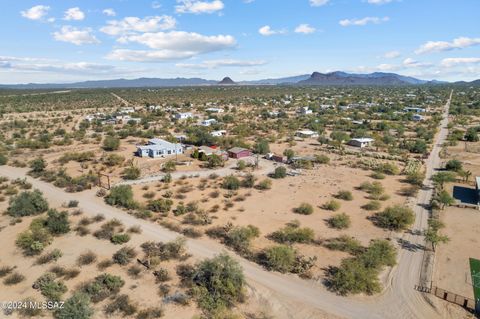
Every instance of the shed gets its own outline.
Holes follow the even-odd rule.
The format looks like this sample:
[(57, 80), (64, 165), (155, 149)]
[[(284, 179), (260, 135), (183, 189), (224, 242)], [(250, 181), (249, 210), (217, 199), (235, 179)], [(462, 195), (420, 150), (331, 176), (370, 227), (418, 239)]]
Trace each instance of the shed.
[(374, 139), (370, 138), (352, 138), (348, 143), (348, 145), (362, 148), (371, 146), (374, 141)]
[(252, 155), (252, 153), (250, 150), (243, 148), (239, 147), (235, 147), (228, 150), (228, 154), (230, 158), (240, 159), (241, 158), (248, 157)]

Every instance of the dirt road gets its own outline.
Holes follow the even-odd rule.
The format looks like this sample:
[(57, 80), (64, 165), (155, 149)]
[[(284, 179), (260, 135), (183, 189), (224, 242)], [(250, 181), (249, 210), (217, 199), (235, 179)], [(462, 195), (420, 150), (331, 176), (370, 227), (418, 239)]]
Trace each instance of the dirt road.
[[(369, 298), (361, 297), (347, 298), (335, 295), (328, 291), (320, 284), (303, 280), (293, 275), (285, 275), (266, 271), (261, 267), (235, 255), (236, 259), (240, 262), (249, 281), (271, 290), (278, 297), (301, 306), (296, 310), (291, 308), (289, 318), (305, 318), (298, 309), (304, 310), (309, 308), (322, 310), (328, 313), (339, 317), (350, 318), (382, 319), (387, 318), (415, 318), (424, 319), (445, 317), (433, 308), (420, 293), (413, 289), (414, 285), (418, 283), (419, 274), (422, 264), (422, 258), (423, 254), (421, 250), (409, 250), (401, 249), (398, 264), (388, 275), (387, 287), (381, 295)], [(108, 218), (116, 218), (122, 221), (126, 227), (133, 225), (140, 225), (143, 230), (143, 234), (154, 240), (164, 241), (176, 238), (178, 234), (165, 229), (160, 226), (147, 221), (137, 219), (121, 210), (107, 205), (100, 199), (96, 197), (94, 191), (89, 191), (77, 194), (70, 194), (47, 183), (27, 177), (28, 181), (32, 183), (34, 188), (40, 189), (52, 203), (57, 205), (74, 199), (79, 201), (79, 206), (86, 215), (104, 214)], [(413, 229), (420, 231), (427, 226), (428, 211), (421, 206), (429, 203), (432, 194), (430, 178), (435, 168), (439, 168), (440, 160), (438, 155), (441, 145), (447, 136), (448, 110), (450, 99), (445, 107), (445, 112), (440, 131), (437, 135), (435, 145), (427, 162), (427, 169), (426, 188), (419, 192), (414, 208), (417, 216)], [(211, 240), (205, 239), (188, 239), (187, 244), (190, 252), (194, 255), (201, 258), (210, 257), (226, 250), (223, 246)], [(13, 179), (26, 177), (26, 169), (4, 166), (0, 166), (0, 175)], [(416, 245), (424, 245), (424, 240), (423, 236), (408, 234), (397, 235), (404, 240)]]

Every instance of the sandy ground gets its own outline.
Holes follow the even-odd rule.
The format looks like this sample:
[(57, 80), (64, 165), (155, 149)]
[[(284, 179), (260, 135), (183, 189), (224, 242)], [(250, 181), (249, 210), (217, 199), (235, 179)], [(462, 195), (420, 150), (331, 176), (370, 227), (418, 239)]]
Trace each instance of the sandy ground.
[(447, 225), (443, 233), (451, 239), (447, 244), (443, 244), (438, 247), (436, 262), (436, 274), (434, 282), (437, 286), (466, 297), (473, 299), (473, 289), (471, 285), (469, 258), (473, 258), (480, 259), (480, 239), (478, 231), (480, 228), (480, 211), (466, 208), (450, 207), (441, 213), (441, 219)]

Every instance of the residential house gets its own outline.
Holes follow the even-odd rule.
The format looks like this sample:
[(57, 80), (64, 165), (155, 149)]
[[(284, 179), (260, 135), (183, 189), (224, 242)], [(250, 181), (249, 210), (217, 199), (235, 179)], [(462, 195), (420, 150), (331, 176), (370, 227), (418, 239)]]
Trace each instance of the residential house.
[(308, 115), (313, 114), (313, 111), (307, 107), (301, 107), (298, 111), (299, 114), (304, 115)]
[(181, 144), (177, 144), (171, 143), (162, 139), (154, 138), (149, 140), (147, 145), (137, 146), (137, 155), (141, 157), (149, 157), (153, 158), (166, 157), (179, 154), (183, 154), (184, 150), (184, 146)]
[(422, 113), (424, 113), (427, 111), (423, 108), (415, 107), (405, 107), (404, 110), (404, 112)]
[(412, 120), (415, 121), (421, 121), (425, 120), (425, 117), (421, 115), (417, 114), (415, 114), (412, 116)]
[(150, 111), (153, 112), (153, 111), (157, 111), (162, 109), (162, 106), (160, 105), (150, 105), (146, 108)]
[(227, 132), (226, 130), (219, 130), (215, 131), (213, 131), (209, 134), (212, 136), (217, 137), (225, 136)]
[(316, 132), (311, 130), (300, 130), (295, 133), (295, 134), (297, 137), (306, 138), (318, 138), (319, 136), (320, 135)]
[(211, 107), (212, 108), (208, 108), (204, 111), (208, 112), (213, 113), (224, 113), (224, 109)]
[(190, 119), (188, 118), (193, 118), (193, 114), (190, 112), (179, 112), (174, 115), (175, 119), (179, 120)]
[(348, 145), (361, 148), (369, 147), (373, 144), (374, 140), (375, 139), (369, 138), (352, 138), (348, 143)]
[(208, 120), (203, 120), (201, 123), (201, 125), (207, 127), (217, 123), (217, 120), (215, 119), (206, 119)]
[(119, 111), (118, 113), (123, 114), (128, 114), (136, 112), (134, 111), (136, 110), (132, 107), (122, 107)]
[(252, 155), (252, 153), (250, 150), (243, 148), (239, 147), (235, 147), (228, 150), (228, 154), (230, 158), (240, 159), (241, 158), (248, 157)]

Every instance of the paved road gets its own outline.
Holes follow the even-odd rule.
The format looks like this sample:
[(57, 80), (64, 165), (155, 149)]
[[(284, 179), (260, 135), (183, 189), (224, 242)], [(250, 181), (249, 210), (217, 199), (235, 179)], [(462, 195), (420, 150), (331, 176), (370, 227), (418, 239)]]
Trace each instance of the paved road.
[[(387, 287), (381, 295), (369, 298), (347, 298), (338, 296), (329, 292), (321, 285), (303, 280), (295, 276), (278, 274), (266, 271), (257, 265), (237, 256), (234, 257), (241, 263), (248, 280), (256, 283), (273, 291), (284, 298), (301, 303), (307, 307), (318, 309), (339, 317), (352, 318), (378, 319), (395, 318), (412, 318), (425, 319), (441, 317), (420, 294), (413, 289), (418, 280), (422, 262), (422, 251), (401, 250), (399, 257), (399, 264), (389, 273)], [(34, 188), (41, 190), (52, 204), (59, 205), (64, 202), (74, 199), (79, 201), (79, 206), (86, 215), (104, 214), (108, 218), (116, 218), (120, 220), (128, 227), (132, 225), (141, 225), (144, 235), (154, 240), (164, 241), (174, 239), (179, 235), (150, 222), (137, 219), (116, 208), (104, 204), (102, 200), (96, 197), (93, 190), (77, 194), (69, 194), (47, 183), (27, 177), (28, 181), (32, 183)], [(225, 250), (223, 246), (206, 238), (200, 239), (187, 239), (188, 250), (196, 256), (202, 258), (210, 257)], [(431, 186), (430, 178), (435, 168), (439, 168), (440, 160), (438, 154), (441, 146), (447, 135), (446, 126), (448, 122), (447, 115), (450, 99), (445, 108), (445, 117), (442, 122), (442, 128), (437, 136), (434, 148), (427, 162), (427, 175), (426, 186)], [(429, 189), (420, 191), (416, 203), (415, 211), (417, 215), (414, 230), (423, 230), (427, 224), (428, 212), (418, 205), (429, 203), (433, 191)], [(13, 179), (26, 177), (26, 169), (4, 166), (0, 166), (0, 174)], [(402, 238), (415, 244), (424, 245), (424, 237), (406, 234)]]

